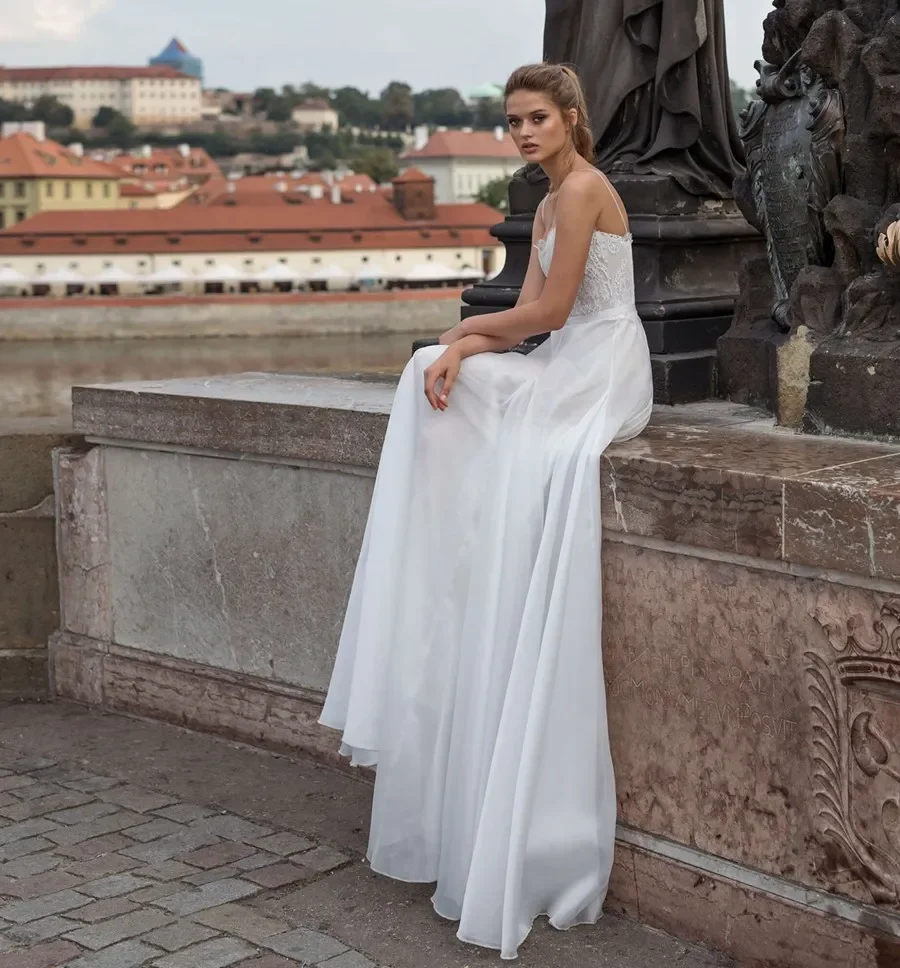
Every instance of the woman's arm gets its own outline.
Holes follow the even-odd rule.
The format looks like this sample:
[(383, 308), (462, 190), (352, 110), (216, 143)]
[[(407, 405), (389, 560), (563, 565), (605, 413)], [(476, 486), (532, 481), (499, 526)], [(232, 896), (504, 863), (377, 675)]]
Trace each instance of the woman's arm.
[[(544, 283), (544, 277), (538, 257), (537, 241), (543, 238), (545, 229), (542, 214), (543, 204), (540, 204), (536, 213), (533, 224), (531, 253), (525, 278), (516, 303), (517, 307), (537, 301), (541, 294)], [(518, 344), (519, 340), (510, 340), (503, 338), (495, 344), (489, 343), (469, 344), (471, 347), (478, 344), (479, 348), (464, 355), (473, 355), (481, 352), (502, 351)], [(441, 335), (438, 342), (444, 345), (451, 345), (463, 339), (468, 333), (461, 322)]]
[[(599, 180), (586, 174), (570, 176), (561, 188), (556, 210), (556, 233), (553, 258), (549, 274), (534, 301), (523, 302), (521, 298), (514, 309), (471, 317), (463, 321), (458, 328), (461, 336), (477, 335), (503, 338), (512, 346), (531, 336), (561, 328), (568, 318), (583, 280), (586, 263), (597, 220), (602, 210), (605, 194)], [(532, 250), (529, 272), (534, 286), (533, 266), (540, 273), (536, 250)]]

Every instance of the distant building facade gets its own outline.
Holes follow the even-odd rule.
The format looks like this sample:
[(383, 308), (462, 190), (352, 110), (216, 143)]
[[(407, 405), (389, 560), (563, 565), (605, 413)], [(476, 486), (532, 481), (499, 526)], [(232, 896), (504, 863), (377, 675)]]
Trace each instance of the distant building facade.
[(401, 156), (401, 161), (408, 166), (416, 168), (435, 180), (436, 201), (440, 204), (467, 203), (473, 201), (482, 187), (495, 180), (509, 177), (524, 164), (509, 134), (500, 127), (492, 131), (452, 130), (439, 129), (429, 136), (427, 130), (417, 130), (415, 144)]
[(336, 132), (339, 126), (339, 115), (325, 100), (311, 100), (301, 103), (292, 110), (292, 120), (303, 131), (321, 132), (326, 130)]
[(0, 228), (9, 228), (44, 212), (70, 212), (78, 210), (100, 211), (118, 208), (121, 204), (119, 191), (120, 175), (113, 167), (85, 156), (79, 145), (68, 149), (44, 137), (43, 125), (35, 123), (21, 126), (6, 125), (0, 144)]
[(114, 265), (139, 278), (161, 271), (179, 271), (194, 279), (225, 265), (244, 275), (283, 265), (305, 280), (331, 272), (348, 280), (367, 278), (406, 280), (467, 278), (466, 272), (493, 274), (502, 266), (503, 249), (488, 231), (501, 217), (499, 212), (483, 204), (437, 206), (433, 199), (433, 181), (416, 172), (395, 184), (393, 200), (383, 191), (352, 190), (344, 195), (337, 186), (323, 197), (308, 195), (294, 204), (254, 204), (250, 198), (235, 206), (183, 204), (164, 211), (140, 211), (43, 213), (29, 224), (0, 231), (0, 262), (32, 278), (63, 268), (90, 277)]
[(89, 127), (100, 108), (105, 106), (117, 110), (138, 126), (173, 125), (189, 123), (199, 120), (202, 114), (202, 86), (199, 78), (185, 74), (170, 67), (101, 67), (20, 68), (0, 68), (0, 98), (30, 106), (42, 96), (51, 96), (72, 109), (77, 127)]
[(191, 53), (179, 39), (173, 38), (160, 54), (149, 60), (150, 67), (168, 67), (182, 74), (196, 78), (202, 82), (203, 78), (203, 67), (202, 60)]

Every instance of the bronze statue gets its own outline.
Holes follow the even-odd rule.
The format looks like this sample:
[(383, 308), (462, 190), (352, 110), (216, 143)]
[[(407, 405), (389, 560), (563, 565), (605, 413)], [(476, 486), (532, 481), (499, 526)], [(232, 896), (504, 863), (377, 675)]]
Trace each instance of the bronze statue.
[(670, 175), (691, 195), (730, 196), (734, 178), (743, 170), (743, 151), (732, 112), (725, 43), (723, 0), (546, 0), (544, 60), (574, 65), (586, 90), (597, 147), (597, 165), (607, 171), (626, 171), (642, 174)]

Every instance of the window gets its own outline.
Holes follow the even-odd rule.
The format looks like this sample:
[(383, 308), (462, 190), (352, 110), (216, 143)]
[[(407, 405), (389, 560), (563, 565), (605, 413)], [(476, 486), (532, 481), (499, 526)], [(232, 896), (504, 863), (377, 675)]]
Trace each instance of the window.
[(6, 183), (4, 182), (0, 182), (0, 198), (1, 198), (5, 197), (5, 193)]
[(14, 194), (16, 198), (24, 198), (26, 194), (25, 183), (21, 181), (16, 181), (14, 187)]
[(3, 229), (5, 226), (5, 214), (1, 209), (0, 211), (0, 229)]
[(64, 197), (67, 199), (71, 199), (72, 195), (72, 186), (71, 182), (64, 182)]
[(104, 198), (110, 198), (110, 183), (104, 183), (103, 188), (103, 194)]
[(361, 259), (362, 263), (368, 263), (369, 261), (369, 257), (367, 256), (363, 256)]
[(16, 222), (20, 222), (24, 221), (27, 217), (27, 212), (24, 210), (16, 210)]
[(321, 264), (321, 258), (319, 257), (315, 257), (312, 259), (312, 263), (316, 265)]
[(45, 186), (45, 193), (47, 198), (52, 198), (54, 193), (54, 184), (52, 181), (48, 181)]
[(399, 255), (399, 254), (395, 257), (395, 261), (398, 262), (402, 261), (402, 255)]
[(94, 187), (92, 182), (89, 181), (85, 183), (85, 196), (89, 199), (93, 198), (93, 189)]

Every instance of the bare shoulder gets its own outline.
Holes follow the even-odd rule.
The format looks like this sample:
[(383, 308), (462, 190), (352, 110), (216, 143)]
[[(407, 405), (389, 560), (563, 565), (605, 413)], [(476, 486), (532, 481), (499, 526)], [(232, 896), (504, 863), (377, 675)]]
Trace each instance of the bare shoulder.
[(595, 169), (576, 169), (566, 177), (560, 188), (559, 195), (560, 206), (564, 204), (569, 208), (577, 207), (597, 215), (608, 201), (610, 194), (610, 190), (606, 183), (606, 179)]

